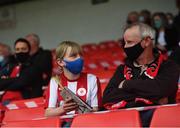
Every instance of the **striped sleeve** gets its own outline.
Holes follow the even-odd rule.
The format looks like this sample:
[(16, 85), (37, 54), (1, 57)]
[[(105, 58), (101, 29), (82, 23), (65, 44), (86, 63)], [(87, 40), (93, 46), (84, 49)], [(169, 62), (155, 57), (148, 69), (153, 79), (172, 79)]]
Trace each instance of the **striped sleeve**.
[(90, 96), (91, 100), (91, 106), (94, 107), (100, 107), (101, 106), (102, 96), (101, 95), (100, 84), (99, 80), (96, 76), (92, 75), (91, 74), (91, 79), (89, 80), (91, 80), (90, 84), (91, 82), (90, 89), (91, 87), (90, 92), (91, 90), (90, 94), (91, 92), (91, 98)]
[(51, 78), (50, 83), (48, 88), (47, 99), (46, 97), (47, 104), (48, 109), (50, 107), (56, 107), (58, 96), (58, 86), (55, 80)]

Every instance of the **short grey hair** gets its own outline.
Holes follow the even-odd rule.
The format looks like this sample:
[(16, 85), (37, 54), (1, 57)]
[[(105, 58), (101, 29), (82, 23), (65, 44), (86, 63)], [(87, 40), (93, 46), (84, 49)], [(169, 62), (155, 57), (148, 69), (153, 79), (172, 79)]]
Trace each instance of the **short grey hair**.
[(39, 46), (40, 44), (40, 39), (38, 35), (34, 33), (32, 33), (27, 35), (25, 36), (27, 37), (32, 37), (33, 41), (37, 43)]
[(137, 27), (136, 26), (139, 28), (140, 34), (142, 38), (149, 37), (153, 40), (155, 39), (155, 30), (153, 28), (146, 24), (142, 23), (136, 23), (132, 24), (126, 27), (125, 30), (125, 32), (128, 28), (129, 29), (133, 27)]

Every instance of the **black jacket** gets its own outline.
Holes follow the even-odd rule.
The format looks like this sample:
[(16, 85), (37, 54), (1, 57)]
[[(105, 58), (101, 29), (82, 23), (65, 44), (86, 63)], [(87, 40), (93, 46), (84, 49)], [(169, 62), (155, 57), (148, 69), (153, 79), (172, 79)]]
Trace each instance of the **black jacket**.
[(9, 62), (9, 64), (5, 67), (3, 68), (7, 71), (6, 72), (5, 74), (1, 74), (0, 79), (0, 91), (4, 91), (8, 90), (13, 91), (13, 90), (17, 91), (21, 91), (22, 94), (24, 98), (32, 98), (42, 96), (42, 86), (39, 84), (42, 77), (42, 76), (39, 72), (37, 67), (33, 66), (31, 62), (29, 60), (25, 63), (23, 63), (21, 68), (19, 76), (15, 78), (10, 78), (2, 79), (1, 76), (10, 76), (11, 73), (13, 69), (18, 63), (14, 58), (13, 60)]
[(49, 81), (51, 77), (52, 69), (52, 56), (51, 51), (45, 50), (44, 51), (41, 47), (35, 54), (31, 56), (30, 60), (33, 66), (33, 67), (37, 68), (37, 71), (35, 71), (43, 77), (39, 78), (39, 84), (42, 86), (48, 85)]
[(176, 48), (171, 54), (169, 58), (173, 60), (180, 66), (180, 46)]
[[(175, 98), (178, 87), (178, 80), (180, 71), (179, 70), (178, 66), (172, 61), (167, 60), (163, 62), (160, 66), (158, 73), (154, 79), (151, 79), (144, 74), (144, 71), (140, 76), (141, 69), (138, 67), (133, 66), (133, 64), (131, 63), (126, 62), (127, 67), (131, 67), (133, 76), (131, 80), (126, 80), (125, 79), (124, 74), (124, 67), (125, 65), (120, 65), (117, 69), (106, 88), (103, 95), (103, 104), (110, 103), (116, 103), (122, 100), (129, 101), (127, 102), (134, 101), (136, 97), (137, 98), (145, 98), (153, 102), (153, 103), (157, 103), (159, 99), (166, 97), (168, 97), (168, 102), (171, 103), (175, 103)], [(123, 88), (119, 89), (118, 87), (122, 80), (125, 80), (123, 86)]]
[(175, 29), (176, 33), (177, 31), (178, 37), (178, 42), (180, 42), (180, 10), (178, 14), (174, 19), (174, 21), (172, 27), (173, 25), (173, 29)]

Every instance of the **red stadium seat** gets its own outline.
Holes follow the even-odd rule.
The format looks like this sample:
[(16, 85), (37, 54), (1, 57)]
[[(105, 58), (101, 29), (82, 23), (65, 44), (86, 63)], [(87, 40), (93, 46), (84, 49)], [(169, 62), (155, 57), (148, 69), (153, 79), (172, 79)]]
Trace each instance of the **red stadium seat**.
[(98, 50), (96, 43), (87, 43), (89, 44), (85, 44), (81, 46), (83, 50), (84, 53), (86, 54), (90, 54)]
[(118, 111), (114, 111), (102, 113), (92, 113), (79, 115), (76, 117), (74, 119), (72, 123), (71, 127), (107, 127), (139, 127), (141, 126), (139, 114), (137, 110), (122, 110)]
[(15, 109), (30, 108), (39, 107), (43, 107), (45, 102), (44, 98), (43, 97), (40, 97), (36, 98), (22, 100), (19, 100), (10, 102), (7, 106), (6, 104), (6, 108), (9, 110)]
[(96, 69), (98, 70), (91, 70), (90, 72), (90, 70), (87, 72), (94, 74), (99, 78), (101, 86), (101, 93), (102, 95), (106, 87), (109, 82), (109, 81), (113, 75), (115, 70), (102, 70)]
[(43, 127), (47, 127), (60, 128), (61, 124), (59, 117), (55, 117), (51, 118), (47, 118), (35, 120), (19, 121), (7, 122), (7, 123), (2, 125), (2, 128), (11, 127), (27, 127), (25, 128), (40, 127), (38, 128)]
[(101, 95), (103, 96), (104, 91), (108, 83), (101, 83)]
[(108, 83), (109, 81), (113, 75), (115, 71), (116, 70), (98, 70), (91, 72), (94, 74), (100, 79), (100, 83)]
[(3, 120), (3, 123), (11, 121), (16, 121), (29, 120), (41, 118), (44, 118), (44, 107), (40, 107), (36, 108), (28, 108), (24, 109), (10, 110), (5, 112), (5, 116)]
[(0, 102), (0, 126), (2, 122), (2, 121), (4, 117), (4, 114), (6, 109)]
[(103, 41), (99, 43), (100, 50), (101, 49), (110, 49), (119, 48), (120, 46), (118, 42), (114, 40), (106, 40), (108, 41)]
[(180, 127), (180, 105), (176, 105), (178, 106), (171, 106), (161, 107), (156, 109), (152, 118), (152, 120), (150, 126), (151, 128), (158, 127)]

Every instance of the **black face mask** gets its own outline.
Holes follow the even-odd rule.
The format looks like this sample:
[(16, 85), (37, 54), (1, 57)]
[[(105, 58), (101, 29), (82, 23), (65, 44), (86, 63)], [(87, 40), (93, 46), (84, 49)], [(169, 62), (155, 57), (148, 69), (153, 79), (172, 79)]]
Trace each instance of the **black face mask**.
[(144, 48), (142, 48), (141, 43), (139, 43), (133, 46), (128, 48), (124, 48), (124, 50), (128, 58), (129, 59), (133, 61), (137, 59), (142, 53), (144, 50)]
[(127, 20), (126, 23), (130, 25), (130, 24), (134, 23), (130, 20)]
[(18, 59), (18, 62), (22, 63), (26, 62), (29, 57), (29, 53), (27, 52), (28, 53), (19, 52), (21, 53), (17, 53), (15, 54), (17, 61)]

